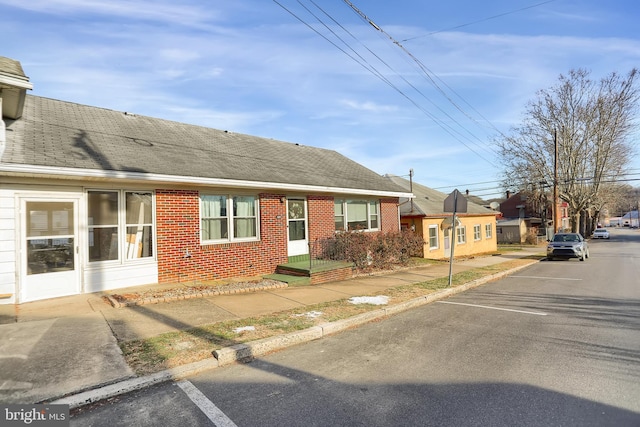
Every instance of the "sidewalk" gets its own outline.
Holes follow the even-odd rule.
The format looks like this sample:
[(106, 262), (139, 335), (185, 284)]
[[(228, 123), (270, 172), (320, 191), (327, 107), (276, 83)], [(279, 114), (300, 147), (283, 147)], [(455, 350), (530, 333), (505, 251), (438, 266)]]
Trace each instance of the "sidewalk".
[[(133, 307), (113, 308), (98, 294), (86, 294), (16, 305), (0, 305), (0, 403), (33, 403), (42, 402), (105, 386), (99, 395), (103, 397), (114, 390), (166, 380), (180, 372), (184, 374), (217, 366), (215, 358), (193, 366), (155, 375), (148, 379), (137, 378), (124, 360), (117, 342), (150, 337), (164, 333), (232, 319), (246, 318), (313, 304), (358, 296), (366, 296), (388, 288), (449, 276), (449, 264), (441, 264), (415, 268), (381, 275), (364, 276), (342, 281), (309, 286), (283, 288), (257, 292), (215, 296)], [(496, 264), (542, 252), (541, 248), (533, 247), (497, 256), (487, 256), (455, 261), (452, 272), (456, 273), (474, 268)], [(86, 401), (97, 400), (95, 392), (90, 398), (80, 397)], [(68, 398), (57, 403), (71, 402)]]

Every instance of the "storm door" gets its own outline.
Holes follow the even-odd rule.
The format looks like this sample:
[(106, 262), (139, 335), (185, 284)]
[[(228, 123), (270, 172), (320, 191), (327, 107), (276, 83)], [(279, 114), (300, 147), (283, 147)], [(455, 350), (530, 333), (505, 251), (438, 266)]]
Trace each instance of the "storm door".
[(78, 262), (78, 244), (77, 240), (78, 232), (78, 199), (47, 200), (39, 199), (22, 199), (21, 204), (22, 220), (22, 241), (23, 247), (22, 254), (20, 302), (25, 302), (80, 293), (80, 286)]
[(294, 256), (308, 254), (307, 207), (305, 199), (295, 199), (291, 198), (287, 200), (287, 210), (288, 246), (288, 257)]

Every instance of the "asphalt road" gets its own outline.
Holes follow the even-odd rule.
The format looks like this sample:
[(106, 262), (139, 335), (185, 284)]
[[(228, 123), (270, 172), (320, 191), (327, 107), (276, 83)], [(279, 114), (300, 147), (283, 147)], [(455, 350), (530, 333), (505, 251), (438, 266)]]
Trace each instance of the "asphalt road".
[(82, 410), (72, 418), (71, 425), (84, 426), (213, 426), (556, 426), (640, 426), (640, 235), (640, 231), (615, 229), (609, 241), (590, 241), (591, 257), (586, 261), (543, 261), (508, 278), (405, 313), (324, 339), (288, 349), (246, 364), (219, 368), (178, 383), (167, 383)]

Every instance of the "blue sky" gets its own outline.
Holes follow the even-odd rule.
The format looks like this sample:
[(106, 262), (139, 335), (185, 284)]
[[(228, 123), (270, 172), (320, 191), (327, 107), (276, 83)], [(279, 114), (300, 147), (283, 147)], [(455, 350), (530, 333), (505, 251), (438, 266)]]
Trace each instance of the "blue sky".
[[(0, 0), (0, 55), (19, 60), (34, 86), (35, 95), (336, 150), (378, 173), (407, 175), (412, 167), (415, 181), (447, 193), (458, 187), (488, 199), (500, 195), (500, 167), (492, 141), (496, 135), (519, 123), (526, 105), (540, 89), (547, 89), (572, 68), (587, 68), (595, 79), (615, 71), (625, 74), (640, 64), (640, 3), (636, 0), (451, 0), (444, 2), (417, 0), (352, 0), (353, 4), (383, 31), (376, 30), (342, 0), (127, 1), (117, 0)], [(631, 167), (640, 172), (638, 159)]]

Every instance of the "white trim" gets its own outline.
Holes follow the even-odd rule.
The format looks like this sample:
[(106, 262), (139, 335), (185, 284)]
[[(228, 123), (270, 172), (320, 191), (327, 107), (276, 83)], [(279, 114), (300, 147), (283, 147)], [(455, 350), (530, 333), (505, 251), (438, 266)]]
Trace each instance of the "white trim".
[(339, 187), (320, 186), (254, 181), (235, 180), (231, 179), (195, 177), (139, 173), (140, 172), (111, 171), (87, 169), (80, 169), (31, 165), (1, 164), (0, 172), (24, 174), (24, 176), (45, 178), (49, 176), (61, 178), (117, 179), (172, 184), (188, 184), (194, 186), (219, 186), (236, 188), (269, 189), (308, 192), (322, 192), (340, 194), (362, 195), (388, 197), (413, 197), (412, 193), (345, 188)]
[[(482, 239), (482, 228), (481, 224), (475, 224), (473, 225), (474, 229), (474, 241), (481, 241)], [(476, 228), (477, 226), (478, 235), (477, 239), (476, 237)]]
[[(431, 224), (428, 226), (427, 243), (428, 244), (430, 250), (435, 250), (439, 249), (439, 226), (436, 224)], [(430, 230), (435, 228), (436, 232), (435, 236), (436, 238), (436, 244), (435, 246), (431, 246), (431, 241)]]
[[(250, 193), (242, 194), (230, 194), (222, 192), (212, 192), (200, 191), (198, 197), (199, 218), (198, 222), (200, 246), (218, 245), (223, 244), (250, 242), (257, 242), (261, 241), (260, 226), (261, 210), (260, 199), (259, 195)], [(207, 240), (203, 239), (202, 217), (202, 196), (222, 196), (226, 197), (226, 203), (227, 217), (214, 217), (206, 219), (219, 218), (227, 218), (227, 238), (219, 239), (211, 239)], [(234, 223), (234, 219), (244, 217), (236, 217), (233, 213), (233, 199), (236, 197), (254, 197), (256, 237), (249, 237), (239, 238), (235, 236)]]
[[(80, 251), (81, 239), (81, 210), (82, 194), (49, 193), (42, 191), (29, 194), (15, 192), (17, 223), (16, 236), (17, 240), (16, 255), (18, 278), (16, 290), (17, 303), (22, 303), (64, 296), (79, 294), (83, 292), (82, 281), (82, 255)], [(28, 203), (60, 203), (60, 202), (73, 204), (73, 232), (72, 237), (74, 242), (73, 251), (74, 266), (73, 270), (53, 273), (50, 272), (31, 276), (28, 272), (28, 260), (26, 216)], [(52, 289), (48, 288), (49, 283), (53, 285)]]
[(0, 84), (4, 84), (12, 86), (12, 88), (27, 89), (33, 90), (33, 84), (28, 81), (28, 79), (23, 78), (19, 78), (8, 75), (5, 73), (0, 73)]

